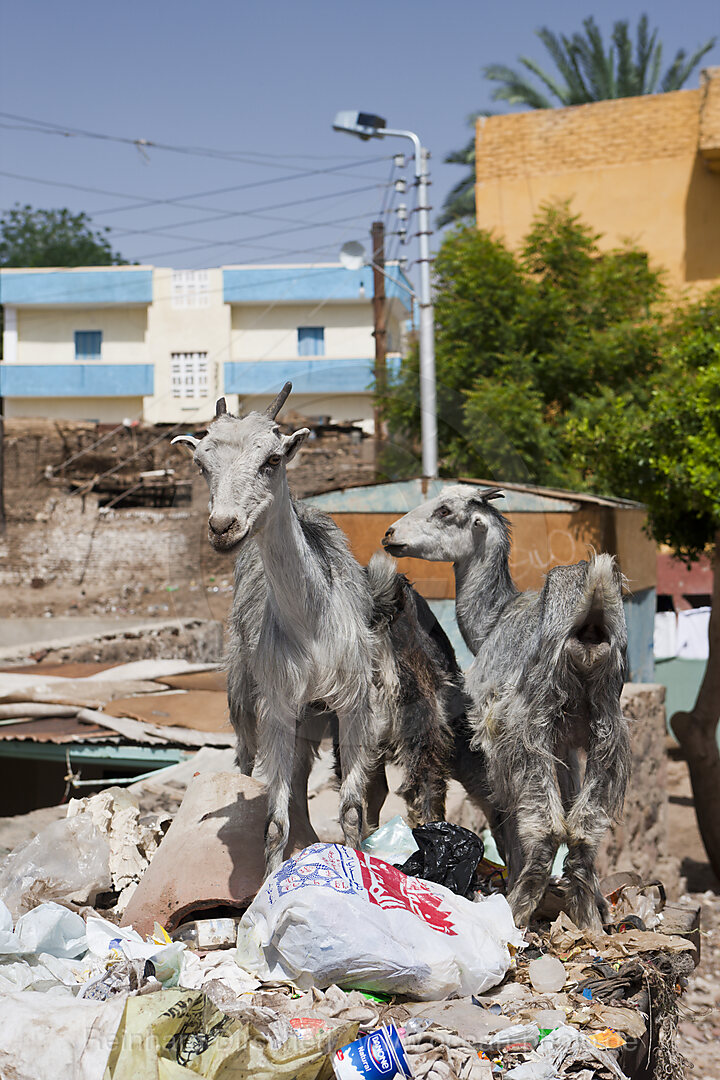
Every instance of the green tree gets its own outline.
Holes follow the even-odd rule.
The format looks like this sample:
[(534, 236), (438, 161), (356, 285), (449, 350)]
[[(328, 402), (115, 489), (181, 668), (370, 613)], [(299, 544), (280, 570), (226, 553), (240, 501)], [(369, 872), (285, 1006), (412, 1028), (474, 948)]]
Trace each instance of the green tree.
[(22, 206), (18, 204), (0, 219), (0, 267), (66, 267), (126, 264), (127, 260), (113, 250), (107, 236), (109, 229), (93, 230), (90, 217), (84, 213), (72, 214), (68, 209), (34, 209), (29, 205)]
[(670, 545), (676, 555), (690, 562), (706, 551), (712, 555), (714, 586), (709, 634), (709, 660), (693, 710), (674, 714), (670, 721), (689, 766), (699, 827), (713, 871), (720, 878), (720, 756), (716, 739), (720, 713), (720, 289), (716, 289), (699, 301), (676, 313), (665, 330), (660, 364), (650, 379), (635, 379), (621, 394), (576, 417), (568, 434), (576, 466), (595, 490), (642, 500), (648, 507), (650, 531), (658, 542)]
[[(717, 38), (711, 38), (689, 55), (681, 47), (662, 76), (662, 47), (656, 28), (650, 33), (648, 15), (641, 15), (637, 25), (634, 50), (628, 20), (617, 20), (613, 25), (610, 45), (606, 45), (600, 30), (591, 16), (583, 21), (583, 32), (576, 32), (570, 37), (559, 35), (544, 27), (536, 32), (558, 71), (549, 73), (535, 61), (524, 56), (518, 59), (525, 71), (520, 71), (503, 64), (494, 64), (483, 67), (485, 77), (496, 84), (491, 96), (495, 100), (530, 109), (541, 109), (678, 90), (683, 87), (704, 56), (714, 47)], [(447, 196), (438, 220), (440, 226), (473, 214), (474, 206), (467, 193), (475, 188), (474, 141), (461, 150), (449, 154), (445, 162), (468, 166), (469, 171)]]
[[(447, 235), (435, 263), (436, 366), (438, 389), (438, 426), (441, 467), (444, 474), (490, 476), (572, 487), (584, 484), (583, 474), (570, 454), (565, 429), (581, 408), (625, 387), (628, 380), (653, 371), (657, 365), (659, 324), (653, 306), (663, 293), (657, 274), (648, 267), (646, 256), (633, 248), (601, 253), (596, 236), (564, 204), (544, 206), (518, 256), (488, 233), (463, 225)], [(383, 407), (395, 440), (417, 441), (419, 430), (417, 353), (413, 352), (390, 385), (390, 395)]]

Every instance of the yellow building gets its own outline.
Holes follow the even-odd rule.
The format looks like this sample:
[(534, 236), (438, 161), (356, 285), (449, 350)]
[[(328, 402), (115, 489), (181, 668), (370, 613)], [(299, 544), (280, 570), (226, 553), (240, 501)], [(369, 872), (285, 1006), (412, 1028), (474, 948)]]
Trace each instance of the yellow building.
[(520, 245), (542, 203), (571, 199), (571, 209), (603, 237), (599, 244), (608, 249), (630, 241), (649, 253), (652, 265), (666, 268), (669, 288), (706, 287), (720, 280), (720, 67), (703, 70), (699, 89), (599, 102), (580, 106), (478, 118), (476, 136), (476, 207), (478, 227), (494, 230), (512, 247)]

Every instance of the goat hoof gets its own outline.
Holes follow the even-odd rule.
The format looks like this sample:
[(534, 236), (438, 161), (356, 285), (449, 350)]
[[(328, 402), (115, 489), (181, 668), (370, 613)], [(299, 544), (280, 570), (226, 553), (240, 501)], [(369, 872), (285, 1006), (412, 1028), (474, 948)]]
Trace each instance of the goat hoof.
[(358, 846), (361, 840), (362, 822), (362, 809), (356, 806), (349, 806), (341, 812), (341, 824), (344, 836), (347, 842), (350, 846)]

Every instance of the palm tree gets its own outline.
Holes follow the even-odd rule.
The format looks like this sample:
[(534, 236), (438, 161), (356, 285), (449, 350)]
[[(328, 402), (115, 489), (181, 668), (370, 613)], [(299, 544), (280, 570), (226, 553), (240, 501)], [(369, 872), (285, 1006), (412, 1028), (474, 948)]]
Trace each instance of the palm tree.
[[(549, 53), (561, 77), (560, 81), (547, 73), (534, 61), (525, 57), (518, 58), (524, 68), (538, 78), (548, 92), (563, 106), (681, 89), (700, 61), (715, 45), (716, 37), (709, 40), (688, 57), (684, 49), (678, 49), (673, 61), (661, 79), (662, 44), (657, 41), (657, 28), (650, 35), (647, 15), (643, 14), (638, 21), (634, 57), (627, 19), (614, 22), (611, 36), (612, 44), (607, 50), (600, 30), (591, 16), (583, 21), (584, 34), (577, 32), (570, 37), (555, 34), (545, 27), (536, 32)], [(551, 108), (552, 104), (548, 97), (529, 80), (526, 74), (503, 65), (489, 65), (482, 70), (486, 78), (498, 83), (492, 94), (493, 100), (502, 100), (532, 108)]]
[[(583, 21), (584, 33), (576, 32), (570, 37), (555, 34), (545, 27), (536, 32), (553, 60), (559, 76), (548, 74), (537, 62), (525, 57), (518, 58), (526, 71), (520, 72), (502, 64), (487, 65), (483, 70), (485, 77), (497, 83), (491, 98), (534, 109), (583, 104), (596, 101), (678, 90), (682, 87), (705, 55), (714, 47), (717, 40), (714, 36), (688, 56), (684, 49), (678, 49), (672, 62), (661, 78), (662, 44), (657, 39), (657, 28), (650, 33), (647, 15), (643, 14), (638, 21), (634, 54), (627, 19), (614, 22), (611, 36), (612, 44), (606, 49), (601, 32), (591, 16)], [(469, 166), (470, 171), (448, 194), (438, 221), (440, 226), (473, 213), (474, 165), (474, 143), (470, 142), (463, 150), (451, 153), (444, 161)], [(535, 76), (542, 85), (542, 89), (534, 84), (526, 72)]]
[[(473, 216), (475, 212), (475, 134), (461, 150), (451, 152), (444, 158), (445, 163), (464, 165), (470, 170), (450, 191), (445, 199), (442, 210), (437, 219), (437, 226), (440, 228), (452, 222)], [(477, 117), (485, 113), (474, 113), (468, 119), (468, 123), (474, 130)]]

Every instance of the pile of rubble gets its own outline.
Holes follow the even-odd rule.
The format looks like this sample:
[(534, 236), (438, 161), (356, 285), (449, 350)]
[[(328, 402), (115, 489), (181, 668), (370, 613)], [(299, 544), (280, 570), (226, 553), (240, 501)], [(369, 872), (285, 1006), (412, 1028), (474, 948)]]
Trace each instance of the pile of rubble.
[(66, 815), (8, 854), (0, 867), (0, 1074), (35, 1080), (59, 1076), (95, 1080), (231, 1076), (316, 1078), (403, 1075), (445, 1080), (659, 1077), (682, 1076), (684, 1066), (675, 1044), (679, 1002), (699, 955), (699, 932), (691, 910), (666, 905), (662, 888), (626, 873), (604, 883), (613, 921), (607, 934), (578, 929), (563, 912), (521, 934), (503, 896), (503, 870), (492, 847), (459, 826), (428, 826), (412, 831), (399, 819), (385, 825), (357, 851), (318, 841), (309, 823), (297, 827), (282, 867), (263, 884), (262, 827), (267, 807), (261, 783), (226, 770), (229, 751), (204, 749), (189, 761), (125, 789), (113, 788), (69, 804)]

